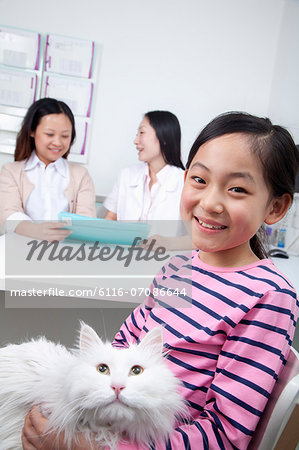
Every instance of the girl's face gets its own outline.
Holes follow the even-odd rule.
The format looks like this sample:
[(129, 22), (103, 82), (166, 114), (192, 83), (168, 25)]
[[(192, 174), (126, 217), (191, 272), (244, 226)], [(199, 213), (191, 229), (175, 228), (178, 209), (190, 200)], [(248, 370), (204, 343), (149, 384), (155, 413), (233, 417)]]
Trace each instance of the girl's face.
[(265, 183), (261, 166), (255, 155), (251, 153), (248, 137), (240, 133), (233, 133), (214, 138), (200, 147), (194, 158), (186, 175), (181, 201), (181, 213), (183, 220), (190, 221), (192, 232), (192, 243), (201, 251), (200, 256), (203, 261), (209, 264), (219, 266), (237, 266), (251, 263), (257, 260), (250, 248), (249, 240), (256, 232), (267, 217), (272, 207), (272, 201), (269, 190)]
[(154, 129), (151, 125), (147, 117), (145, 117), (141, 122), (138, 129), (134, 143), (136, 146), (138, 152), (138, 156), (139, 160), (152, 164), (156, 162), (164, 161), (163, 155), (162, 155), (159, 141), (157, 137)]
[(49, 114), (42, 117), (35, 131), (30, 134), (34, 139), (36, 153), (40, 160), (47, 165), (54, 162), (69, 151), (72, 133), (72, 125), (70, 119), (65, 114), (61, 113), (62, 114)]

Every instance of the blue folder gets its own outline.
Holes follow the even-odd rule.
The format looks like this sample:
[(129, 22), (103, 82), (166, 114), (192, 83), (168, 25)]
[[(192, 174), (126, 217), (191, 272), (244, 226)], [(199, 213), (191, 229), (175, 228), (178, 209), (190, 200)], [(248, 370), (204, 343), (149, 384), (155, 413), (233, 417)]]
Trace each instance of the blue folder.
[(66, 212), (60, 212), (58, 217), (59, 221), (67, 223), (66, 229), (70, 229), (72, 232), (67, 239), (85, 241), (99, 242), (109, 244), (132, 245), (135, 239), (138, 238), (142, 240), (147, 238), (151, 226), (147, 223), (139, 222), (126, 222), (106, 220), (101, 218), (96, 218), (84, 216)]

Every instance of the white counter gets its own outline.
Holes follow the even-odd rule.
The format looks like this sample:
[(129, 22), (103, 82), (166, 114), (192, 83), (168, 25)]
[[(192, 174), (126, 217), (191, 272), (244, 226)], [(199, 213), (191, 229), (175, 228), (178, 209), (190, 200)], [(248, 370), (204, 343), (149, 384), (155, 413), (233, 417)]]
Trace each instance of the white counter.
[[(299, 295), (299, 256), (291, 256), (287, 259), (275, 257), (271, 258), (274, 263), (279, 269), (291, 282), (294, 286)], [(4, 236), (0, 236), (0, 290), (4, 290), (5, 265), (4, 263), (5, 251), (5, 241)]]
[(299, 295), (299, 256), (290, 256), (288, 259), (280, 258), (273, 257), (272, 260), (276, 266), (291, 282), (294, 286), (296, 290), (298, 295)]

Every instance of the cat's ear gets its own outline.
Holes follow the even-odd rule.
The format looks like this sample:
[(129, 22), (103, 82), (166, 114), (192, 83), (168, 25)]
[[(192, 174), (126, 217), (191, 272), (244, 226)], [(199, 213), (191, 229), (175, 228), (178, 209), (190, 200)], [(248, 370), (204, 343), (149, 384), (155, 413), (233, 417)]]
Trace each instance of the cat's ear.
[(140, 343), (139, 346), (142, 348), (150, 349), (152, 353), (160, 355), (163, 353), (163, 332), (161, 327), (155, 327), (147, 333)]
[(80, 321), (81, 329), (80, 327), (79, 342), (79, 349), (84, 351), (93, 346), (102, 344), (102, 341), (96, 332), (88, 325), (82, 321)]

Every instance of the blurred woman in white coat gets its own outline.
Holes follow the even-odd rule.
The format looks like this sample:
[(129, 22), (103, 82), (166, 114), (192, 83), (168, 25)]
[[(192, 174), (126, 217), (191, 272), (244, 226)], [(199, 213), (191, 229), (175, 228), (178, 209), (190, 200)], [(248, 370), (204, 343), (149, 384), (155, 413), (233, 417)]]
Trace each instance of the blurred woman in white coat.
[(112, 191), (104, 201), (104, 207), (108, 210), (104, 219), (117, 220), (130, 220), (135, 221), (146, 220), (180, 220), (180, 199), (184, 181), (184, 168), (181, 158), (181, 133), (179, 121), (175, 115), (167, 111), (152, 111), (145, 114), (139, 126), (134, 143), (138, 152), (138, 163), (126, 168), (122, 169)]

